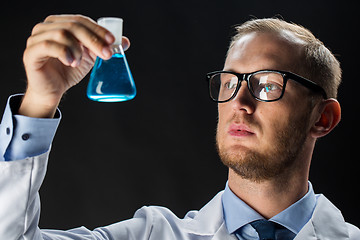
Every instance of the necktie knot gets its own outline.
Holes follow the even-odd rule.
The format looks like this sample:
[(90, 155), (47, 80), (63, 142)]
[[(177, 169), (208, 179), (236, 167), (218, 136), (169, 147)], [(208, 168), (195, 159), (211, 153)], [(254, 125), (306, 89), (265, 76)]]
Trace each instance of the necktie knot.
[(251, 223), (250, 223), (252, 227), (256, 230), (259, 236), (260, 240), (275, 240), (275, 232), (276, 226), (273, 222), (265, 220), (258, 220)]

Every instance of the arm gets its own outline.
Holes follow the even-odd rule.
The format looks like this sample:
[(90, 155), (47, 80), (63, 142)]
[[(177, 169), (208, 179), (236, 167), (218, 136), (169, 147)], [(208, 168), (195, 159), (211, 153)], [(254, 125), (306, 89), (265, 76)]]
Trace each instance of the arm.
[[(53, 118), (62, 95), (70, 88), (80, 82), (85, 75), (89, 72), (97, 56), (107, 59), (111, 57), (110, 44), (114, 41), (114, 37), (105, 29), (99, 26), (92, 20), (82, 16), (62, 15), (48, 17), (44, 22), (35, 26), (28, 40), (23, 59), (27, 76), (27, 89), (19, 107), (14, 110), (8, 119), (16, 119), (15, 115), (36, 119)], [(14, 161), (0, 161), (0, 239), (43, 239), (43, 235), (37, 226), (40, 212), (40, 203), (38, 192), (46, 172), (48, 152), (35, 156), (29, 156), (22, 160)], [(2, 138), (0, 144), (4, 145), (4, 152), (17, 146), (12, 145), (12, 139), (8, 138), (5, 143)], [(129, 42), (127, 38), (123, 38), (124, 49), (128, 48)], [(6, 127), (1, 124), (4, 128), (6, 133)]]

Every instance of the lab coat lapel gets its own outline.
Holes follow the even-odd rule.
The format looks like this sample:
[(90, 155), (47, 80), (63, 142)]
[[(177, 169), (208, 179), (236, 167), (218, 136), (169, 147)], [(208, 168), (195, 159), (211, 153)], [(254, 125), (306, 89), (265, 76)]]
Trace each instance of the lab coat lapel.
[(226, 227), (223, 216), (222, 202), (221, 197), (224, 191), (221, 191), (207, 204), (204, 206), (192, 220), (188, 222), (188, 226), (187, 227), (189, 232), (196, 235), (201, 236), (212, 236), (211, 240), (238, 240), (234, 235), (230, 235), (227, 230)]
[(225, 222), (223, 222), (223, 223), (218, 230), (214, 235), (212, 239), (213, 240), (237, 240), (237, 237), (233, 234), (229, 235), (229, 234), (226, 228)]
[(324, 239), (344, 240), (349, 239), (349, 236), (347, 226), (340, 211), (323, 195), (321, 194), (318, 199), (313, 215), (309, 221), (298, 234), (294, 240)]

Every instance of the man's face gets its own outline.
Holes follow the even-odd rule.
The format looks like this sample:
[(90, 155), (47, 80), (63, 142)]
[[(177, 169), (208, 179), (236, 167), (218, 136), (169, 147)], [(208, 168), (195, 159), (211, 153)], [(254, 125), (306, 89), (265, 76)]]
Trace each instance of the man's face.
[[(219, 103), (218, 108), (217, 146), (221, 159), (225, 165), (244, 178), (259, 182), (279, 176), (286, 171), (293, 169), (305, 143), (309, 128), (310, 110), (307, 89), (294, 81), (288, 80), (283, 98), (274, 102), (258, 102), (251, 95), (244, 80), (236, 97), (227, 103)], [(266, 69), (296, 72), (295, 66), (299, 60), (301, 46), (286, 35), (282, 36), (268, 33), (250, 33), (238, 40), (229, 52), (223, 69), (240, 73), (247, 73)]]

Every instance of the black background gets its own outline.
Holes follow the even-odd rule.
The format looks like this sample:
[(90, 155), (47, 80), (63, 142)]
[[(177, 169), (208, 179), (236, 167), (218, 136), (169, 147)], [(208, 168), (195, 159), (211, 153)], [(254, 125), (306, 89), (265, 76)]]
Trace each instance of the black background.
[(88, 100), (86, 96), (87, 78), (67, 93), (60, 105), (63, 117), (53, 144), (47, 175), (41, 190), (42, 210), (40, 228), (68, 229), (82, 225), (91, 228), (130, 218), (137, 209), (144, 205), (164, 205), (181, 217), (189, 210), (200, 208), (225, 186), (228, 170), (221, 164), (214, 147), (217, 116), (217, 106), (209, 100), (204, 76), (207, 72), (222, 69), (233, 26), (255, 17), (259, 18), (280, 15), (286, 20), (300, 24), (308, 28), (336, 54), (343, 67), (343, 83), (340, 88), (339, 97), (343, 112), (341, 124), (328, 136), (318, 141), (311, 168), (310, 178), (316, 193), (324, 193), (343, 213), (346, 220), (360, 226), (358, 199), (359, 194), (358, 153), (359, 137), (358, 118), (359, 114), (358, 93), (358, 4), (349, 5), (348, 1), (232, 1), (228, 0), (210, 1), (183, 0), (179, 1), (164, 0), (158, 1), (133, 0), (127, 1), (68, 1), (68, 0), (18, 2), (2, 4), (0, 19), (1, 38), (0, 42), (1, 66), (0, 108), (4, 109), (7, 97), (11, 94), (24, 91), (26, 84), (22, 61), (22, 54), (32, 27), (50, 14), (69, 13), (79, 13), (95, 19), (105, 16), (116, 16), (124, 18), (124, 35), (131, 39), (131, 47), (126, 53), (139, 93), (134, 100), (122, 103), (99, 103)]

